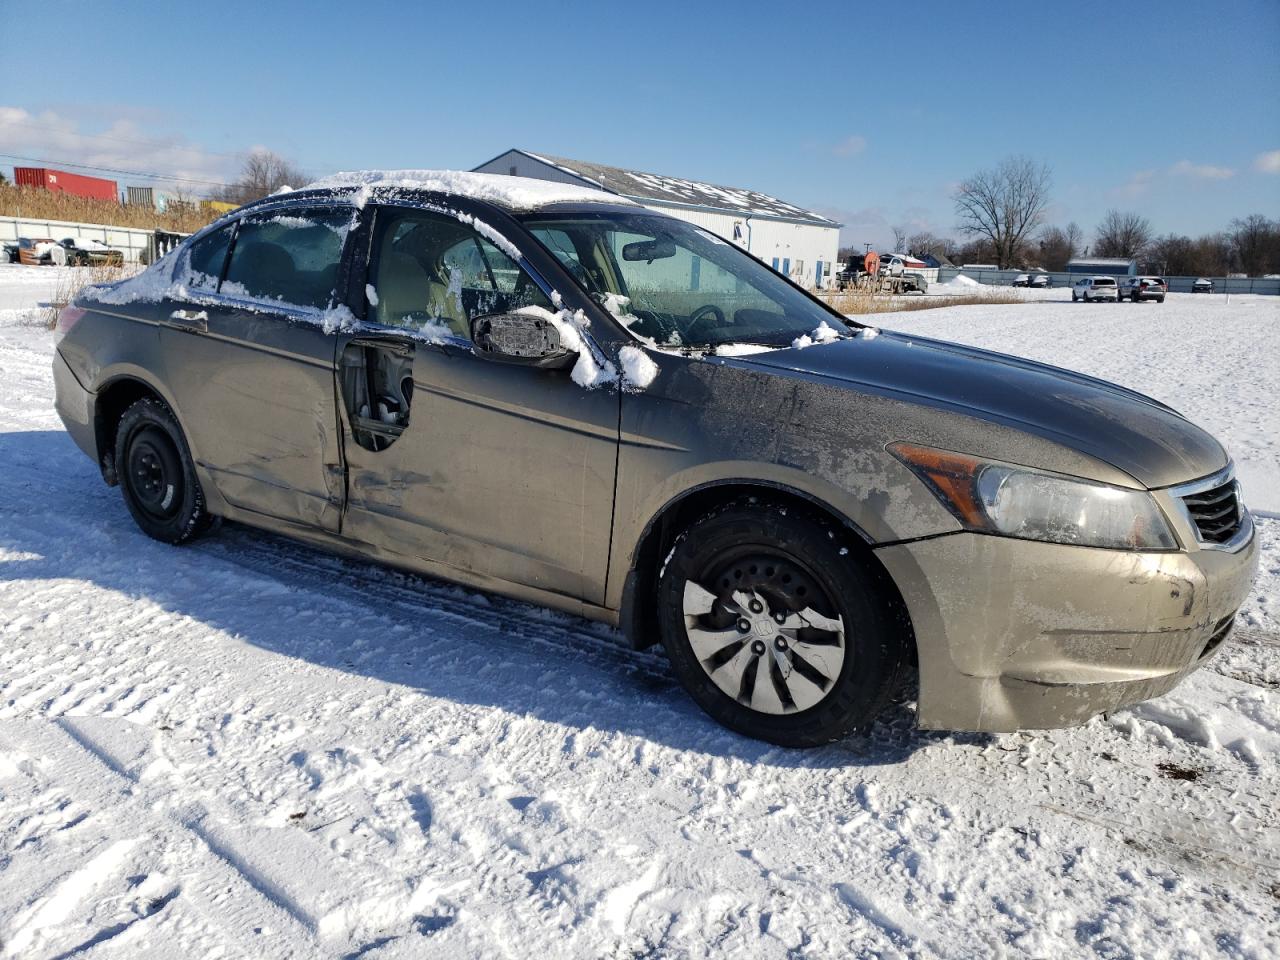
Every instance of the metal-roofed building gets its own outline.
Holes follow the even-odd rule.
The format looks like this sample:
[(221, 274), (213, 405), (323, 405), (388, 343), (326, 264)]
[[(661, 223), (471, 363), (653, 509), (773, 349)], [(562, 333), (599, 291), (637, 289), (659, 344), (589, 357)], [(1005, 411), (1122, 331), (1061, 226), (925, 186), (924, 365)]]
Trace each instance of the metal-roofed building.
[(1066, 272), (1070, 274), (1113, 276), (1136, 276), (1136, 260), (1123, 258), (1096, 258), (1083, 257), (1070, 260), (1067, 265)]
[(738, 245), (797, 282), (807, 286), (825, 287), (835, 271), (840, 224), (813, 212), (756, 191), (713, 184), (511, 149), (475, 168), (475, 172), (520, 176), (592, 187), (620, 195), (655, 210), (694, 223)]

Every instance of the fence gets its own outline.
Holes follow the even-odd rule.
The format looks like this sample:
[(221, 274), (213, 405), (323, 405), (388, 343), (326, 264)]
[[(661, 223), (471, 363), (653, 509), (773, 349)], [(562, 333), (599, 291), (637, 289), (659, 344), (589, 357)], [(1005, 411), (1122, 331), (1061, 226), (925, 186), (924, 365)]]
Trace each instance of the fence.
[[(1247, 293), (1280, 295), (1280, 277), (1247, 278), (1229, 277), (1208, 277), (1214, 284), (1213, 293)], [(1017, 276), (1024, 275), (1035, 277), (1045, 275), (1021, 270), (972, 270), (957, 268), (940, 268), (938, 282), (944, 283), (961, 275), (987, 285), (1010, 285)], [(1191, 276), (1183, 277), (1165, 276), (1170, 292), (1191, 292), (1192, 284), (1199, 278)], [(1067, 287), (1088, 274), (1071, 274), (1063, 272), (1047, 273), (1052, 287)]]
[[(157, 255), (157, 240), (162, 234), (166, 238), (185, 236), (154, 230), (106, 225), (0, 216), (0, 242), (11, 243), (22, 237), (61, 240), (69, 237), (77, 239), (93, 239), (121, 252), (126, 262), (149, 262)], [(160, 253), (164, 252), (164, 243), (160, 242)]]

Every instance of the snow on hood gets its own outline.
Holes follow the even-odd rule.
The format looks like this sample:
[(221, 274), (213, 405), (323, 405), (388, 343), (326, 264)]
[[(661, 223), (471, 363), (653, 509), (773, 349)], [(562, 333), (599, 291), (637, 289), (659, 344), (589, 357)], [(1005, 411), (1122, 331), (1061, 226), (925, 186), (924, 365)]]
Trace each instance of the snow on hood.
[(341, 172), (309, 184), (306, 189), (328, 189), (344, 187), (389, 188), (429, 190), (491, 202), (515, 211), (535, 210), (549, 204), (560, 202), (591, 202), (635, 205), (631, 201), (614, 194), (585, 187), (530, 178), (481, 173), (441, 170), (372, 170)]

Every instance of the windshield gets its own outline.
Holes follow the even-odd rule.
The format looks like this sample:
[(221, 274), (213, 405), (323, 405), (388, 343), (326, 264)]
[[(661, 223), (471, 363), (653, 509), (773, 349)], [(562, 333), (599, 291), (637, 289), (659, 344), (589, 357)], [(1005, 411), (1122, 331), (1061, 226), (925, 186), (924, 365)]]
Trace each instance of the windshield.
[(834, 317), (756, 259), (735, 246), (692, 224), (647, 212), (591, 212), (557, 216), (541, 214), (523, 220), (526, 227), (594, 297), (635, 334), (661, 345), (714, 347), (725, 343), (750, 343), (789, 347), (797, 337), (811, 333), (825, 321), (834, 326)]

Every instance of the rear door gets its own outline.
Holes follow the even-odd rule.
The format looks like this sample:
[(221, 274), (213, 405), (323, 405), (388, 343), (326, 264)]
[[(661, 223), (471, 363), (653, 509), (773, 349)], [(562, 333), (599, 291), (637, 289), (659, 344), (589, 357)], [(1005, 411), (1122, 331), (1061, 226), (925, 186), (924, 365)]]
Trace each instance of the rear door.
[(235, 508), (332, 532), (339, 529), (344, 490), (334, 385), (335, 337), (326, 311), (337, 287), (344, 247), (352, 220), (350, 207), (281, 208), (250, 216), (193, 244), (183, 269), (188, 295), (165, 302), (161, 315), (167, 381), (175, 397), (195, 457), (207, 469), (221, 495)]
[(611, 528), (618, 434), (619, 394), (612, 386), (588, 390), (573, 381), (568, 370), (547, 370), (479, 358), (472, 351), (468, 321), (476, 316), (530, 306), (555, 310), (536, 280), (519, 264), (458, 216), (386, 205), (375, 209), (366, 290), (366, 321), (358, 332), (340, 335), (340, 378), (349, 492), (343, 535), (393, 552), (447, 565), (484, 578), (525, 585), (596, 604), (603, 603)]

